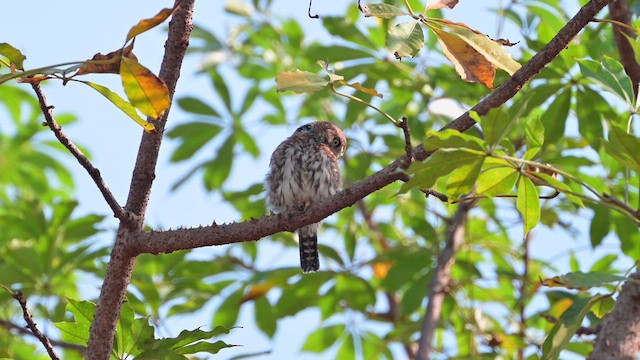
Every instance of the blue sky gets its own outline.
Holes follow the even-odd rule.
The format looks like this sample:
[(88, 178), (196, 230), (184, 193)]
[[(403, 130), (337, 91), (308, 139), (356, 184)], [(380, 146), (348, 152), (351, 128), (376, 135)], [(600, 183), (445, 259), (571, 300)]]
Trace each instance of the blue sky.
[[(95, 53), (106, 53), (121, 47), (128, 29), (141, 19), (151, 17), (162, 7), (170, 7), (173, 1), (118, 1), (88, 5), (87, 1), (69, 0), (50, 2), (26, 0), (12, 10), (17, 16), (5, 16), (0, 25), (0, 42), (7, 42), (18, 48), (27, 56), (26, 67), (31, 68), (90, 58)], [(77, 124), (65, 128), (70, 137), (90, 150), (94, 165), (98, 167), (115, 196), (122, 204), (125, 200), (142, 130), (99, 94), (80, 84), (63, 85), (59, 82), (51, 81), (44, 89), (50, 103), (56, 106), (56, 113), (71, 112), (79, 117)], [(147, 223), (155, 227), (191, 226), (237, 220), (237, 214), (222, 203), (219, 197), (205, 193), (198, 177), (173, 194), (169, 188), (192, 165), (172, 164), (167, 161), (175, 145), (165, 139), (147, 217)], [(313, 359), (320, 358), (312, 354), (299, 355), (299, 349), (307, 335), (319, 325), (319, 315), (308, 311), (282, 321), (272, 346), (253, 326), (251, 311), (244, 311), (238, 323), (245, 328), (234, 330), (227, 341), (245, 346), (221, 352), (219, 358), (272, 349), (274, 353), (261, 359)], [(495, 36), (496, 18), (487, 8), (498, 5), (499, 1), (463, 1), (454, 10), (446, 11), (446, 18), (464, 23), (491, 36)], [(571, 247), (585, 248), (588, 244), (587, 221), (577, 225), (585, 233), (584, 242), (576, 242), (560, 231), (541, 230), (533, 248), (534, 256), (548, 258), (558, 254), (558, 266), (566, 269), (567, 257), (562, 255)], [(234, 173), (232, 179), (242, 186), (263, 179), (268, 167), (268, 157), (275, 146), (296, 127), (267, 132), (260, 143), (264, 155), (256, 161), (247, 160)], [(79, 212), (109, 214), (109, 209), (90, 178), (70, 156), (66, 161), (75, 176), (80, 204)], [(235, 18), (223, 12), (224, 1), (197, 1), (194, 22), (215, 32), (224, 40), (227, 27), (233, 26)], [(214, 99), (208, 80), (196, 74), (201, 57), (187, 56), (175, 97), (191, 95), (207, 99)], [(140, 36), (136, 41), (135, 52), (141, 63), (156, 72), (159, 68), (166, 34), (163, 29), (157, 28)], [(279, 16), (295, 16), (311, 37), (331, 41), (331, 37), (322, 31), (321, 21), (307, 18), (307, 1), (275, 1), (275, 9)], [(342, 15), (347, 6), (356, 6), (356, 1), (315, 0), (312, 10), (321, 16)], [(167, 327), (177, 329), (206, 326), (211, 322), (212, 305), (195, 317), (183, 317), (169, 323)], [(96, 75), (91, 80), (115, 89), (122, 88), (116, 75)], [(523, 39), (517, 29), (509, 27), (499, 36), (515, 42)], [(171, 112), (168, 129), (188, 117), (175, 108)], [(296, 252), (289, 252), (280, 260), (290, 265), (297, 263)], [(212, 249), (198, 250), (203, 257), (215, 253)], [(113, 229), (118, 225), (111, 218), (104, 227)], [(97, 291), (97, 284), (91, 284), (88, 292)], [(113, 241), (109, 235), (104, 241)]]

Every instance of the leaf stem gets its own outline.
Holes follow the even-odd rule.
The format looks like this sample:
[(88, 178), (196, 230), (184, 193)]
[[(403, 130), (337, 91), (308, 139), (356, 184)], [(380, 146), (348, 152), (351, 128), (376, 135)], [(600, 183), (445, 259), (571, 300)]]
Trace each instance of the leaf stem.
[(395, 126), (400, 127), (400, 123), (395, 119), (394, 118), (377, 107), (357, 97), (338, 91), (333, 84), (334, 83), (330, 83), (329, 85), (332, 92), (333, 92), (338, 95), (342, 96), (367, 106), (373, 109), (381, 114), (393, 123)]

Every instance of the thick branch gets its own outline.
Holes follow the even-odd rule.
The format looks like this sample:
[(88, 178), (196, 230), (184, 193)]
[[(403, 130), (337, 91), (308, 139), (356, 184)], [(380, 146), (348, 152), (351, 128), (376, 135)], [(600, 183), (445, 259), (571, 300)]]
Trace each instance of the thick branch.
[[(607, 316), (603, 322), (597, 338), (593, 352), (590, 355), (589, 359), (594, 360), (615, 359), (622, 360), (628, 360), (637, 359), (640, 352), (640, 316), (640, 286), (631, 282), (626, 282), (623, 286), (617, 300), (614, 308)], [(635, 279), (640, 279), (640, 270), (630, 276)]]
[[(613, 25), (613, 31), (614, 39), (618, 49), (620, 60), (623, 65), (628, 76), (631, 78), (634, 92), (637, 97), (638, 93), (638, 87), (640, 80), (640, 66), (635, 58), (634, 51), (625, 34), (632, 38), (636, 38), (636, 34), (632, 29), (623, 27), (617, 25)], [(626, 0), (617, 0), (609, 4), (608, 7), (611, 19), (627, 25), (632, 26), (632, 15), (630, 11)]]
[(127, 221), (127, 215), (121, 206), (120, 206), (102, 178), (99, 170), (95, 167), (75, 144), (71, 141), (62, 128), (56, 121), (53, 115), (53, 106), (48, 105), (46, 98), (38, 82), (31, 84), (37, 96), (41, 110), (44, 115), (46, 124), (53, 132), (56, 137), (69, 151), (86, 170), (93, 180), (102, 194), (107, 203), (113, 211), (115, 217), (122, 221)]
[[(321, 202), (308, 207), (304, 213), (290, 212), (246, 222), (223, 225), (213, 225), (199, 228), (140, 233), (130, 240), (131, 251), (135, 254), (144, 253), (164, 253), (200, 247), (251, 241), (282, 231), (289, 231), (321, 220), (397, 180), (403, 179), (405, 175), (398, 171), (409, 160), (407, 154), (373, 175), (358, 182), (346, 189)], [(502, 105), (513, 96), (529, 81), (562, 51), (579, 31), (586, 26), (597, 13), (612, 0), (598, 0), (587, 3), (546, 46), (510, 78), (490, 95), (471, 109), (482, 115)], [(475, 123), (466, 112), (445, 127), (463, 132), (472, 127)], [(424, 161), (431, 153), (420, 145), (413, 148), (413, 155), (417, 161)]]
[(447, 242), (444, 249), (438, 257), (435, 271), (428, 287), (428, 303), (421, 327), (421, 334), (418, 344), (418, 349), (416, 355), (416, 360), (426, 360), (430, 358), (433, 335), (440, 320), (443, 301), (451, 278), (451, 269), (455, 261), (455, 255), (463, 240), (465, 232), (465, 226), (467, 215), (473, 206), (475, 201), (462, 203), (459, 207), (448, 228), (447, 235)]
[[(126, 295), (126, 290), (131, 278), (135, 257), (125, 245), (130, 235), (142, 229), (145, 214), (154, 177), (161, 142), (169, 111), (167, 110), (161, 119), (155, 122), (156, 132), (143, 134), (137, 158), (132, 177), (128, 199), (125, 209), (134, 215), (135, 223), (129, 224), (121, 221), (102, 287), (94, 320), (91, 329), (86, 358), (92, 360), (107, 360), (110, 355), (117, 323), (122, 304)], [(194, 4), (194, 0), (176, 0), (177, 9), (174, 13), (169, 25), (168, 37), (165, 46), (165, 51), (159, 75), (166, 85), (172, 98), (189, 41), (189, 36), (193, 27), (192, 21)]]
[(58, 356), (55, 352), (51, 343), (47, 336), (42, 333), (37, 327), (30, 312), (29, 312), (25, 298), (23, 292), (20, 290), (12, 294), (12, 297), (18, 301), (22, 309), (23, 317), (26, 323), (27, 323), (27, 327), (33, 334), (42, 343), (44, 347), (51, 359), (55, 360), (59, 360)]

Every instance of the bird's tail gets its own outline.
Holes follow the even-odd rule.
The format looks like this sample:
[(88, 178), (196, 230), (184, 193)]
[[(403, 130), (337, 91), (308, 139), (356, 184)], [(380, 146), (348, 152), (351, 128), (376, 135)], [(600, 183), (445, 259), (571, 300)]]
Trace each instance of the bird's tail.
[(317, 234), (309, 235), (301, 236), (300, 234), (299, 239), (300, 261), (301, 268), (303, 273), (315, 272), (319, 270), (319, 255), (317, 238)]

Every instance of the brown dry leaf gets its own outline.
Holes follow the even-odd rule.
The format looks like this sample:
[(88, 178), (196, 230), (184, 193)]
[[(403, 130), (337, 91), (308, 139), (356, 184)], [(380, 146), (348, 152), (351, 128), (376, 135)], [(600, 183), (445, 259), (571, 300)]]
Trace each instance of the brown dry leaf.
[(92, 73), (109, 73), (120, 74), (120, 56), (128, 58), (137, 61), (137, 57), (133, 53), (134, 41), (129, 46), (109, 53), (105, 55), (98, 53), (93, 56), (90, 60), (85, 61), (81, 68), (72, 76), (74, 76)]
[(173, 8), (167, 8), (163, 9), (157, 14), (152, 18), (140, 20), (139, 23), (132, 27), (127, 35), (125, 43), (127, 42), (136, 36), (144, 32), (149, 30), (162, 23), (177, 9), (179, 5)]
[(452, 9), (457, 5), (458, 1), (459, 0), (430, 0), (432, 1), (428, 1), (424, 11), (439, 9), (445, 7)]
[(493, 83), (495, 76), (495, 66), (481, 54), (459, 37), (448, 33), (436, 27), (428, 25), (436, 35), (446, 57), (455, 65), (455, 69), (464, 81), (471, 82), (479, 82), (489, 88), (493, 88)]

